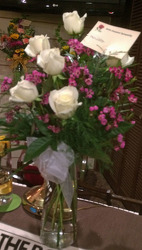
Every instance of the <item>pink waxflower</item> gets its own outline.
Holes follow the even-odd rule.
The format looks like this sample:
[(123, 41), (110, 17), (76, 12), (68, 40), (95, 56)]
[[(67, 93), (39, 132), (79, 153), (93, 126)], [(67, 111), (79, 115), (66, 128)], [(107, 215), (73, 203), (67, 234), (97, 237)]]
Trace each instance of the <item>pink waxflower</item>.
[(106, 113), (108, 113), (110, 110), (110, 108), (106, 106), (106, 107), (103, 108), (103, 112)]
[(50, 130), (54, 133), (58, 133), (62, 130), (60, 128), (53, 125), (49, 125), (48, 128)]
[(49, 93), (46, 93), (42, 98), (41, 104), (46, 105), (49, 103)]
[(125, 141), (122, 141), (121, 145), (120, 143), (120, 148), (124, 148), (125, 146)]
[(35, 70), (31, 73), (33, 74), (26, 74), (25, 80), (27, 80), (34, 83), (36, 85), (40, 84), (41, 82), (42, 84), (43, 77), (44, 79), (47, 75), (44, 73), (39, 72), (36, 70)]
[(4, 77), (4, 79), (2, 83), (1, 84), (1, 92), (5, 92), (9, 90), (11, 86), (12, 82), (12, 79), (7, 77)]
[(107, 131), (109, 131), (110, 130), (112, 126), (109, 124), (105, 127), (106, 132)]
[(120, 147), (119, 146), (115, 146), (114, 149), (116, 152), (120, 150)]
[(48, 114), (44, 114), (46, 115), (38, 116), (38, 119), (43, 121), (44, 123), (48, 123), (49, 121), (49, 115)]
[(90, 89), (85, 88), (86, 96), (86, 98), (92, 98), (94, 94), (94, 91)]
[(109, 71), (115, 75), (118, 79), (121, 79), (122, 77), (122, 75), (124, 71), (124, 68), (123, 70), (120, 66), (118, 67), (111, 67), (110, 66)]
[(118, 134), (117, 139), (118, 142), (122, 142), (123, 140), (123, 135), (122, 134)]
[(87, 86), (92, 85), (92, 79), (90, 78), (89, 78), (85, 79), (86, 86), (87, 85), (89, 85)]
[(123, 122), (124, 120), (121, 114), (119, 113), (117, 117), (117, 122)]
[(93, 106), (92, 105), (89, 109), (90, 111), (94, 111), (99, 109), (97, 105)]
[(128, 96), (128, 100), (133, 103), (137, 103), (137, 97), (134, 96), (134, 94), (130, 94), (132, 95)]
[(130, 81), (133, 77), (131, 70), (130, 71), (127, 67), (125, 74), (125, 80), (126, 82)]
[(70, 48), (74, 49), (75, 52), (79, 55), (84, 52), (84, 45), (76, 39), (70, 39), (68, 42), (68, 46), (69, 44)]
[(99, 122), (101, 122), (101, 124), (105, 126), (107, 123), (107, 119), (103, 119)]
[(10, 111), (5, 114), (6, 120), (7, 123), (11, 123), (13, 121), (14, 115), (14, 111), (12, 110)]
[(72, 86), (76, 87), (77, 85), (77, 83), (74, 78), (70, 77), (72, 78), (69, 78), (69, 85)]
[(116, 114), (115, 109), (114, 107), (110, 107), (110, 118), (114, 118), (115, 119), (116, 118)]

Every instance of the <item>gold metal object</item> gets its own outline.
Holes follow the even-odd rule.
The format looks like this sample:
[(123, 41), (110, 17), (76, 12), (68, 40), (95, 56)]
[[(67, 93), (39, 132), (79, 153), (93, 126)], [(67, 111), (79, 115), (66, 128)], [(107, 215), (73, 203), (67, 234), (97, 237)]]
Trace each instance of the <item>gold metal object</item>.
[(48, 192), (49, 194), (49, 196), (52, 191), (51, 187), (50, 186), (48, 182), (48, 184), (44, 181), (43, 185), (41, 185), (35, 186), (31, 188), (26, 192), (25, 193), (22, 199), (23, 208), (32, 214), (39, 216), (43, 215), (42, 214), (43, 206), (44, 204), (45, 194), (46, 196)]

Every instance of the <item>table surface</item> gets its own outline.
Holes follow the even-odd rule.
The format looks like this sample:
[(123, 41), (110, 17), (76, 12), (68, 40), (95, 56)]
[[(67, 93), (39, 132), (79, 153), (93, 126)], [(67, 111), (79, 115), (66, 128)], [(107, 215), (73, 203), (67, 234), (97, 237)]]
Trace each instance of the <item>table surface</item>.
[[(78, 205), (77, 228), (78, 232), (77, 235), (77, 242), (73, 245), (84, 249), (97, 250), (142, 250), (142, 216), (136, 215), (135, 214), (110, 207), (88, 203), (89, 202), (78, 201)], [(0, 213), (0, 221), (4, 223), (23, 230), (39, 235), (40, 227), (40, 219), (32, 215), (25, 211), (22, 206), (13, 211), (6, 213)], [(30, 189), (23, 187), (14, 185), (14, 192), (22, 197), (24, 192)]]

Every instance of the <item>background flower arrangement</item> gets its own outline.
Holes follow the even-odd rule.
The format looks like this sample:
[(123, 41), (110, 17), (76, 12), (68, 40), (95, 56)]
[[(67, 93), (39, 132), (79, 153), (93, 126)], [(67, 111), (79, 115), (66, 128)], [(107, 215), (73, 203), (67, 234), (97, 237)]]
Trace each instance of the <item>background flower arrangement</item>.
[(50, 39), (46, 36), (37, 36), (30, 38), (28, 46), (26, 46), (25, 51), (27, 55), (37, 59), (37, 69), (32, 72), (26, 73), (22, 80), (18, 82), (16, 86), (11, 88), (12, 82), (7, 79), (2, 83), (1, 88), (4, 94), (10, 93), (10, 101), (3, 106), (4, 118), (0, 120), (0, 125), (4, 131), (1, 132), (7, 134), (9, 140), (26, 140), (27, 137), (32, 136), (37, 138), (26, 150), (25, 161), (28, 162), (41, 154), (49, 145), (52, 149), (56, 150), (60, 142), (63, 142), (72, 148), (75, 154), (82, 156), (87, 155), (110, 165), (111, 160), (109, 155), (112, 149), (118, 150), (125, 147), (125, 143), (124, 134), (136, 123), (132, 120), (133, 114), (132, 104), (138, 101), (134, 94), (133, 82), (136, 80), (127, 66), (131, 64), (133, 59), (126, 55), (125, 60), (121, 61), (110, 57), (105, 56), (85, 47), (75, 37), (79, 38), (83, 30), (86, 14), (81, 19), (76, 11), (72, 13), (64, 13), (63, 18), (64, 26), (73, 38), (66, 42), (59, 35), (59, 28), (57, 33), (56, 31), (58, 41), (64, 46), (57, 48), (50, 48)]
[(11, 20), (7, 29), (7, 34), (2, 34), (0, 39), (1, 43), (0, 47), (3, 52), (6, 53), (7, 57), (7, 60), (11, 62), (11, 68), (14, 69), (20, 64), (25, 70), (26, 68), (26, 64), (28, 63), (29, 57), (25, 52), (25, 49), (28, 43), (29, 43), (29, 39), (35, 34), (34, 30), (31, 26), (31, 21), (28, 20), (23, 18), (15, 18)]

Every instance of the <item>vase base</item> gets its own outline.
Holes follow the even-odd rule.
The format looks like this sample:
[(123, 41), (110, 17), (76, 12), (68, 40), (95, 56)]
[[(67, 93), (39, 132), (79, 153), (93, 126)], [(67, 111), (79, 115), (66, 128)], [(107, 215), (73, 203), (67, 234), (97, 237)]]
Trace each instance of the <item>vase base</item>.
[[(41, 230), (40, 237), (42, 243), (47, 246), (51, 248), (57, 249), (61, 249), (71, 246), (74, 242), (74, 232), (64, 233), (60, 232), (58, 236), (57, 232), (52, 231), (50, 232), (45, 231)], [(58, 243), (58, 241), (57, 241), (58, 237), (60, 238)]]

